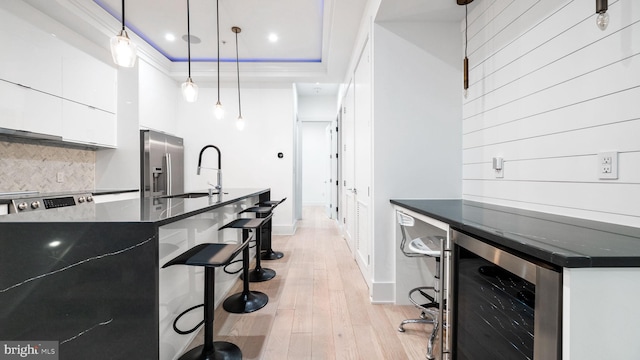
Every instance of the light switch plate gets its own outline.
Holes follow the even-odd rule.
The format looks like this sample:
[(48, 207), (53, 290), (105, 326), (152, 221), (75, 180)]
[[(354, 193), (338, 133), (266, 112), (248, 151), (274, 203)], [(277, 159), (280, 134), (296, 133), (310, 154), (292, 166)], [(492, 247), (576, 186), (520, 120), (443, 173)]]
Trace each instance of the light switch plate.
[(494, 171), (495, 178), (503, 178), (504, 176), (504, 171), (503, 166), (504, 168), (504, 162), (502, 157), (494, 157), (492, 160), (492, 167)]
[(618, 152), (604, 152), (598, 154), (598, 170), (599, 179), (605, 179), (603, 180), (612, 179), (618, 179)]

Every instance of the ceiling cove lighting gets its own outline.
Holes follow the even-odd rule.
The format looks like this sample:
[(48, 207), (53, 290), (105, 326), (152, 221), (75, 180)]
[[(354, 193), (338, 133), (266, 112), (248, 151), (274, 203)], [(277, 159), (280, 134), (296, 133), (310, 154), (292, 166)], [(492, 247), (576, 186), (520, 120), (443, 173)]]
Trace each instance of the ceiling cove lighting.
[(191, 44), (190, 25), (190, 11), (189, 0), (187, 0), (187, 33), (188, 55), (188, 77), (186, 81), (182, 85), (182, 91), (184, 99), (188, 102), (194, 102), (197, 100), (198, 92), (198, 86), (192, 81), (191, 74), (191, 55), (190, 48)]
[(466, 98), (468, 97), (469, 79), (469, 66), (467, 54), (468, 40), (468, 34), (467, 36), (468, 28), (468, 10), (467, 5), (474, 0), (456, 0), (458, 5), (465, 5), (465, 31), (464, 35), (465, 35), (464, 49), (463, 72), (463, 79), (464, 97)]
[(125, 29), (125, 0), (122, 0), (122, 27), (119, 33), (110, 39), (110, 45), (113, 61), (118, 65), (124, 67), (134, 67), (136, 60), (136, 46), (130, 39)]
[(607, 13), (608, 7), (608, 0), (596, 0), (596, 12), (598, 15), (596, 19), (596, 24), (602, 31), (606, 30), (607, 27), (609, 23), (609, 14)]
[(216, 119), (220, 120), (224, 118), (224, 109), (220, 101), (220, 50), (219, 27), (219, 0), (216, 0), (216, 16), (217, 38), (217, 97), (217, 101), (215, 105), (214, 114)]
[(237, 119), (236, 124), (238, 130), (243, 130), (245, 126), (245, 122), (242, 116), (241, 111), (241, 101), (240, 84), (239, 67), (238, 44), (238, 35), (241, 31), (241, 28), (234, 26), (231, 30), (235, 33), (236, 47), (236, 59), (237, 75), (238, 103), (239, 115)]

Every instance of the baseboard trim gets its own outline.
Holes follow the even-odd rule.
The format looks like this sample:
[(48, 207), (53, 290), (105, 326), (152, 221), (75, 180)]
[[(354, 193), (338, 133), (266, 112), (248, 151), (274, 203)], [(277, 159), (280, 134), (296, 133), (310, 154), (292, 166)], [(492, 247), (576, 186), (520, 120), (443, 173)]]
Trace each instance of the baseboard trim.
[(395, 304), (395, 282), (373, 282), (371, 292), (371, 304)]

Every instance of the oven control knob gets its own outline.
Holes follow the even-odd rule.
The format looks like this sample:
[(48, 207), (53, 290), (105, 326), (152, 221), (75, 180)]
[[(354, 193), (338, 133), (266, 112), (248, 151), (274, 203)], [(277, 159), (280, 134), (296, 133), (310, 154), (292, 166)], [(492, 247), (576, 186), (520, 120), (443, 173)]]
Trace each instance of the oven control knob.
[(31, 208), (34, 209), (38, 209), (40, 207), (40, 203), (39, 201), (35, 201), (31, 203)]
[(85, 198), (86, 197), (82, 196), (78, 198), (78, 202), (80, 203), (84, 203), (85, 202)]
[(26, 202), (21, 202), (23, 203), (18, 204), (18, 208), (19, 210), (23, 210), (27, 209), (28, 205)]
[(91, 202), (93, 201), (93, 197), (90, 195), (88, 195), (86, 199), (87, 202)]

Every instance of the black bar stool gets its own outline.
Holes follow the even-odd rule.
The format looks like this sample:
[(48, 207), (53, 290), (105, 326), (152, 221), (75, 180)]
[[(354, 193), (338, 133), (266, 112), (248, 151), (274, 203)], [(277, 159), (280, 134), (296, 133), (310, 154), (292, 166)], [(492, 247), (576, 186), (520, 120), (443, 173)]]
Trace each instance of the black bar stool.
[[(256, 253), (256, 264), (254, 269), (249, 272), (249, 282), (261, 282), (270, 280), (276, 276), (276, 272), (274, 270), (267, 268), (263, 268), (261, 265), (261, 247), (263, 230), (262, 228), (257, 231), (256, 238), (256, 248), (258, 249)], [(266, 206), (253, 206), (242, 211), (238, 214), (247, 213), (254, 213), (256, 218), (265, 218), (271, 214), (272, 207)], [(244, 274), (242, 274), (240, 278), (244, 280)]]
[[(238, 244), (210, 243), (197, 245), (176, 257), (162, 266), (162, 268), (174, 265), (205, 266), (204, 289), (204, 344), (197, 347), (183, 354), (179, 359), (184, 360), (238, 359), (242, 359), (242, 353), (238, 346), (230, 342), (218, 341), (213, 341), (214, 306), (215, 292), (215, 268), (229, 264), (234, 257), (247, 248), (252, 237), (246, 237), (243, 242)], [(196, 306), (182, 313), (176, 320), (189, 311), (200, 306)]]
[[(271, 231), (271, 221), (264, 227), (264, 233), (262, 247), (261, 260), (275, 260), (280, 259), (284, 257), (284, 253), (272, 250)], [(284, 202), (287, 198), (286, 197), (280, 200), (273, 200), (263, 201), (255, 205), (261, 207), (270, 207), (272, 212), (278, 205)]]
[[(242, 250), (243, 254), (243, 291), (229, 296), (223, 303), (223, 308), (230, 313), (249, 313), (260, 309), (266, 305), (268, 301), (268, 296), (262, 292), (249, 290), (249, 259), (250, 255), (248, 246)], [(254, 230), (260, 233), (263, 224), (271, 219), (271, 214), (267, 217), (263, 218), (238, 218), (223, 226), (219, 230), (230, 228), (243, 230), (243, 239), (249, 238), (249, 231)]]

